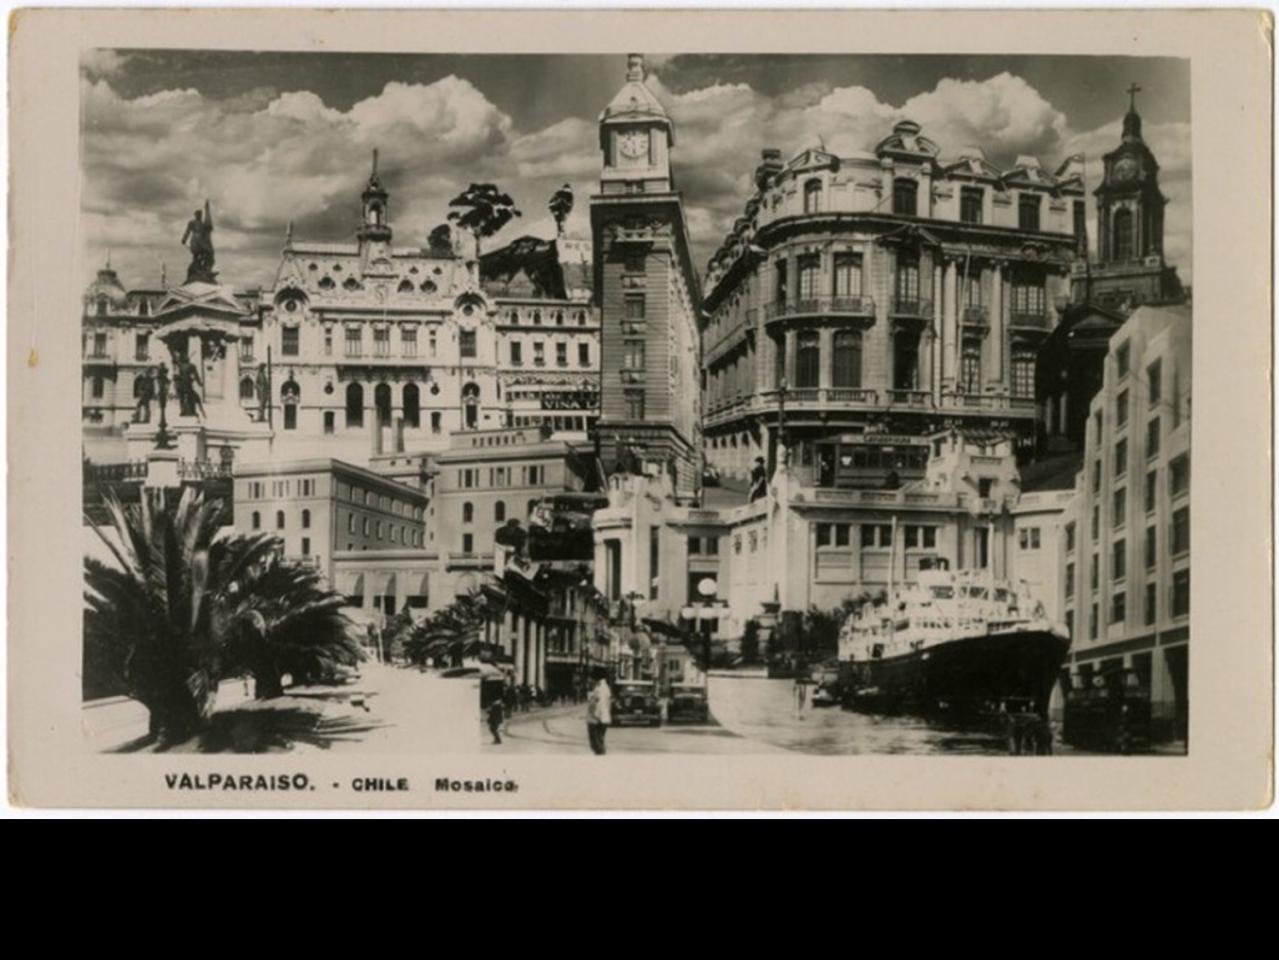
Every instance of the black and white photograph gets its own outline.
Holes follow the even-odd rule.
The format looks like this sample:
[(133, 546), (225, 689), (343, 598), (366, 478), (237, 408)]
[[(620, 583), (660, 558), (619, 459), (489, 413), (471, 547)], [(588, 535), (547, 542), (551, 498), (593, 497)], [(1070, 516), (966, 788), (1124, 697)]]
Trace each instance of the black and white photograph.
[[(595, 48), (455, 50), (391, 28), (380, 46), (243, 42), (92, 43), (76, 52), (76, 222), (63, 231), (77, 270), (63, 277), (79, 329), (80, 593), (46, 599), (78, 614), (74, 734), (79, 756), (164, 771), (169, 790), (329, 790), (306, 763), (349, 762), (361, 775), (331, 785), (349, 791), (513, 792), (538, 762), (607, 779), (634, 759), (724, 758), (743, 771), (804, 758), (815, 769), (879, 757), (1007, 763), (1066, 776), (1096, 760), (1168, 769), (1219, 746), (1192, 733), (1210, 678), (1192, 652), (1192, 577), (1191, 518), (1206, 481), (1193, 481), (1196, 276), (1225, 237), (1201, 238), (1194, 55), (1110, 46), (1037, 53), (950, 52), (917, 44), (778, 52), (679, 49), (615, 37)], [(294, 780), (255, 787), (270, 755)], [(401, 774), (445, 757), (438, 780)], [(1213, 337), (1232, 321), (1212, 310)]]

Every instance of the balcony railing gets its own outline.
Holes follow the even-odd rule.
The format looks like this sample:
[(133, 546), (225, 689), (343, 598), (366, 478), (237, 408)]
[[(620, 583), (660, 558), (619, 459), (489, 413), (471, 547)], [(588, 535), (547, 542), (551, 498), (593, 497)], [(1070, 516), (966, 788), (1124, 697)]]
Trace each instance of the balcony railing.
[(877, 400), (877, 391), (869, 388), (847, 388), (838, 387), (826, 389), (824, 392), (828, 401), (834, 403), (848, 403), (875, 404)]
[(192, 460), (181, 459), (178, 464), (178, 474), (181, 479), (198, 480), (221, 478), (231, 478), (233, 470), (232, 461), (202, 459)]
[(946, 407), (987, 412), (1034, 412), (1034, 399), (1030, 398), (959, 393), (947, 393), (942, 395), (942, 406)]
[(983, 305), (968, 305), (963, 308), (962, 317), (962, 321), (965, 325), (979, 327), (985, 327), (989, 325), (988, 308)]
[(765, 305), (765, 319), (770, 321), (786, 317), (836, 315), (869, 316), (874, 314), (874, 299), (868, 296), (851, 295), (847, 296), (813, 297), (790, 301), (769, 303)]
[(889, 390), (889, 399), (892, 404), (920, 408), (928, 408), (932, 406), (932, 401), (930, 392), (926, 390), (902, 389)]
[(109, 464), (91, 464), (86, 466), (84, 470), (84, 481), (89, 482), (129, 482), (145, 480), (148, 474), (148, 463), (144, 460)]
[(1047, 330), (1051, 328), (1051, 320), (1046, 311), (1013, 311), (1010, 315), (1010, 322), (1012, 326), (1038, 330)]
[(930, 300), (903, 298), (893, 298), (892, 305), (892, 315), (896, 317), (923, 319), (930, 319), (933, 314), (933, 305)]

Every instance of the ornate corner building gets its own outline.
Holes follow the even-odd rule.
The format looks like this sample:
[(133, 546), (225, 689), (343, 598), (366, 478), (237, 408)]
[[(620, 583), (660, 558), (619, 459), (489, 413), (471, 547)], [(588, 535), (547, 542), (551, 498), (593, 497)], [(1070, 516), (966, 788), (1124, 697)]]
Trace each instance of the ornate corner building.
[(605, 462), (618, 463), (631, 455), (673, 473), (677, 497), (691, 500), (700, 488), (702, 450), (697, 318), (701, 299), (680, 193), (674, 189), (670, 164), (675, 129), (665, 109), (644, 83), (643, 57), (631, 54), (624, 86), (600, 115), (599, 130), (603, 162), (599, 194), (590, 198), (594, 253), (594, 287), (600, 312), (602, 341), (600, 447)]

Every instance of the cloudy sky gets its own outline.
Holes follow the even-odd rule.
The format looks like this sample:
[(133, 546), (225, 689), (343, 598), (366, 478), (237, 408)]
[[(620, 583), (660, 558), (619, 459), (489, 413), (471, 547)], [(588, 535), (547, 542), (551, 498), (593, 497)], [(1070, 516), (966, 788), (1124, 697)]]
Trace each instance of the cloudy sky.
[[(623, 56), (476, 56), (99, 50), (85, 56), (82, 73), (82, 237), (90, 273), (109, 253), (126, 286), (155, 285), (164, 260), (171, 278), (184, 276), (188, 256), (178, 242), (190, 213), (208, 196), (213, 205), (218, 270), (237, 289), (271, 283), (289, 220), (298, 239), (337, 241), (352, 237), (373, 147), (379, 147), (397, 245), (418, 245), (447, 214), (447, 203), (471, 182), (495, 182), (512, 194), (524, 215), (489, 245), (523, 234), (555, 235), (545, 202), (561, 184), (570, 183), (578, 200), (568, 231), (587, 236), (587, 207), (600, 167), (595, 119), (623, 82)], [(649, 56), (649, 84), (667, 106), (676, 125), (675, 178), (684, 196), (699, 268), (703, 266), (747, 200), (761, 147), (778, 146), (787, 159), (821, 138), (835, 153), (869, 149), (901, 117), (914, 118), (950, 157), (965, 145), (978, 144), (996, 165), (1007, 165), (1019, 154), (1036, 154), (1049, 167), (1075, 152), (1085, 152), (1091, 189), (1100, 171), (1100, 156), (1117, 144), (1128, 84), (1137, 82), (1146, 138), (1162, 165), (1161, 187), (1169, 198), (1166, 248), (1185, 282), (1191, 282), (1189, 65), (1185, 60), (1106, 57), (784, 56)]]

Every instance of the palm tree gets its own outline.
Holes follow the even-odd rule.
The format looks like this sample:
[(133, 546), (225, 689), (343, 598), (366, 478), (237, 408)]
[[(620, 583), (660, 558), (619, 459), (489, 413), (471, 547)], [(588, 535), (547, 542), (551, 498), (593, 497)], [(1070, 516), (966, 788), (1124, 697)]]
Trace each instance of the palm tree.
[(556, 223), (558, 237), (562, 236), (564, 223), (574, 207), (574, 196), (568, 183), (554, 193), (548, 202), (548, 209)]
[(159, 495), (145, 490), (139, 505), (126, 508), (112, 497), (105, 501), (111, 524), (95, 529), (114, 557), (114, 565), (86, 557), (85, 662), (110, 671), (126, 692), (149, 710), (151, 737), (166, 745), (186, 740), (204, 728), (211, 717), (219, 680), (247, 670), (254, 674), (258, 697), (279, 696), (285, 671), (302, 680), (316, 678), (338, 664), (355, 663), (361, 654), (340, 611), (343, 598), (324, 589), (316, 571), (278, 559), (279, 541), (269, 533), (248, 536), (221, 532), (222, 503), (188, 489), (174, 508), (166, 509)]
[(109, 495), (104, 504), (110, 520), (106, 529), (94, 527), (115, 560), (114, 565), (86, 557), (85, 663), (108, 668), (114, 679), (150, 712), (150, 736), (165, 744), (185, 740), (197, 732), (211, 715), (220, 673), (221, 640), (211, 609), (208, 573), (218, 531), (220, 504), (205, 501), (188, 489), (174, 510), (167, 510), (151, 491), (144, 491), (139, 504), (126, 508)]
[(447, 219), (471, 233), (475, 241), (475, 259), (480, 259), (480, 239), (493, 236), (515, 217), (522, 216), (510, 195), (502, 192), (492, 183), (479, 184), (473, 183), (463, 193), (451, 200), (449, 206), (463, 209), (449, 211)]

